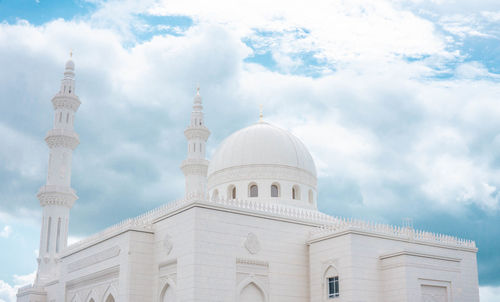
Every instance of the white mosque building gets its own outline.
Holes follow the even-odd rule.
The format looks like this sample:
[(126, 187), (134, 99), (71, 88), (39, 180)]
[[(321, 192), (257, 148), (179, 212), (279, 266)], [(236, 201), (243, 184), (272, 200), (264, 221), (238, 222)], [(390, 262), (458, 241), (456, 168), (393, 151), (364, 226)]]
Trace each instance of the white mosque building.
[(473, 241), (401, 227), (329, 216), (317, 210), (317, 175), (314, 161), (304, 144), (291, 133), (262, 120), (231, 135), (221, 143), (210, 161), (205, 157), (206, 145), (210, 132), (205, 125), (201, 96), (198, 91), (195, 97), (190, 122), (184, 133), (187, 139), (187, 157), (180, 166), (185, 176), (185, 197), (113, 226), (72, 245), (67, 245), (70, 209), (78, 198), (70, 184), (72, 152), (80, 142), (73, 125), (80, 101), (75, 93), (74, 62), (68, 60), (60, 90), (52, 100), (55, 113), (53, 129), (49, 131), (45, 139), (50, 150), (47, 182), (37, 194), (43, 212), (37, 274), (34, 284), (20, 289), (17, 295), (18, 302), (192, 302), (307, 302), (479, 302), (478, 279), (476, 256), (477, 249)]

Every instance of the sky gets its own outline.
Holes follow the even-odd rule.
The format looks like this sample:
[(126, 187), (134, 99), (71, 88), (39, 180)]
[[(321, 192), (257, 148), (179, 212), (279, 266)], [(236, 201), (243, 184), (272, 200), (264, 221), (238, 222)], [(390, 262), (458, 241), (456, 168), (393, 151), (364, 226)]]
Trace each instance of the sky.
[(116, 223), (184, 196), (184, 179), (179, 167), (187, 149), (183, 131), (188, 124), (195, 88), (199, 83), (204, 104), (206, 124), (212, 132), (207, 148), (209, 158), (221, 141), (233, 132), (257, 122), (261, 103), (267, 121), (293, 132), (309, 148), (318, 169), (318, 208), (325, 213), (399, 225), (409, 217), (415, 228), (476, 240), (481, 302), (500, 301), (500, 56), (500, 3), (496, 0), (350, 0), (293, 2), (281, 0), (227, 1), (182, 1), (172, 0), (116, 1), (82, 0), (70, 1), (0, 0), (0, 226), (0, 301), (14, 301), (17, 288), (33, 280), (39, 243), (41, 209), (35, 193), (45, 183), (49, 151), (43, 139), (53, 122), (52, 97), (57, 91), (71, 49), (76, 67), (76, 92), (82, 103), (76, 115), (75, 128), (81, 142), (73, 154), (72, 186), (80, 197), (71, 211), (70, 242), (76, 241)]

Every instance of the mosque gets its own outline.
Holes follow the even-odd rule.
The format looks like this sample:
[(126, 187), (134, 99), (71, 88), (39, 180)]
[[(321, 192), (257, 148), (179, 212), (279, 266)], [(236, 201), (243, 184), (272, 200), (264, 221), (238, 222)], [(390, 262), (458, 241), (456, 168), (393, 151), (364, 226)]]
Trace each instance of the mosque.
[(71, 170), (72, 152), (80, 142), (73, 126), (80, 101), (75, 92), (75, 66), (71, 58), (66, 64), (59, 92), (53, 97), (54, 123), (45, 140), (50, 150), (47, 181), (37, 194), (43, 212), (37, 274), (34, 284), (19, 289), (17, 297), (18, 302), (189, 302), (193, 301), (206, 302), (321, 302), (479, 302), (478, 279), (476, 256), (477, 249), (474, 241), (402, 227), (330, 216), (317, 211), (317, 174), (313, 159), (304, 144), (293, 134), (262, 120), (231, 135), (222, 142), (210, 160), (206, 159), (206, 143), (211, 131), (206, 126), (199, 89), (195, 96), (189, 125), (184, 132), (187, 140), (187, 158), (179, 165), (185, 177), (185, 196), (180, 200), (170, 202), (137, 217), (130, 218), (76, 243), (67, 245), (70, 210), (78, 198), (71, 186)]

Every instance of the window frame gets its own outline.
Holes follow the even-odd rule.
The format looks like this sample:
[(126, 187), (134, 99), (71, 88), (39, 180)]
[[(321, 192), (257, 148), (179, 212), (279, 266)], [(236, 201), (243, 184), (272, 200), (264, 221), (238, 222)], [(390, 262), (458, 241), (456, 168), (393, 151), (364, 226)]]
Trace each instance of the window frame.
[[(339, 279), (338, 275), (336, 276), (328, 276), (326, 277), (327, 289), (327, 298), (330, 299), (338, 298), (340, 296), (339, 283)], [(332, 284), (333, 286), (333, 294), (332, 291)]]

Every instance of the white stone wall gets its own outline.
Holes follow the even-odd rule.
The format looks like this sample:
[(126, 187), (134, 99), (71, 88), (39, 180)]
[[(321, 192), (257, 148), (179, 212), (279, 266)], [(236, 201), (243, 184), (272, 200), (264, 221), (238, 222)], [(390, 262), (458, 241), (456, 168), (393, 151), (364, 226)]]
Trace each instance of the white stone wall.
[(476, 255), (474, 250), (461, 249), (392, 239), (384, 236), (376, 236), (365, 233), (355, 232), (349, 232), (323, 240), (313, 241), (310, 246), (311, 301), (326, 301), (326, 282), (324, 273), (329, 265), (335, 266), (339, 272), (340, 295), (335, 301), (379, 301), (383, 302), (398, 301), (418, 302), (422, 301), (422, 286), (428, 285), (438, 287), (446, 287), (449, 294), (448, 301), (461, 302), (470, 302), (479, 301), (478, 284), (476, 266)]
[(267, 301), (276, 301), (303, 302), (309, 300), (308, 253), (305, 243), (308, 237), (311, 226), (304, 225), (247, 215), (202, 208), (196, 208), (195, 247), (194, 265), (196, 290), (193, 301), (224, 301), (231, 302), (238, 301), (239, 292), (249, 283), (253, 282), (260, 287)]
[(194, 259), (195, 237), (195, 211), (189, 210), (179, 213), (175, 213), (155, 223), (155, 237), (154, 241), (155, 265), (154, 271), (155, 277), (154, 299), (151, 301), (160, 301), (163, 292), (169, 285), (174, 291), (178, 301), (194, 301), (195, 284), (194, 282), (195, 276)]

